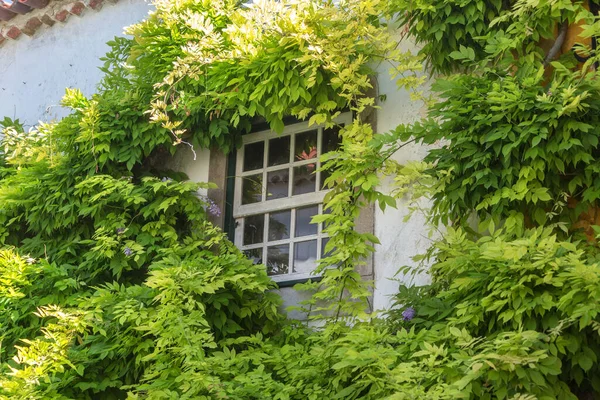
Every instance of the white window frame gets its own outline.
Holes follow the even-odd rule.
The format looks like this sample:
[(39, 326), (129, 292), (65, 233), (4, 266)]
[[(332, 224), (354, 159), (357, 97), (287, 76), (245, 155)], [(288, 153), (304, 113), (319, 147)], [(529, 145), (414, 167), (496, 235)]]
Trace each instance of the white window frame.
[[(323, 199), (329, 190), (321, 190), (322, 183), (320, 169), (321, 165), (323, 125), (316, 125), (308, 126), (308, 121), (286, 125), (280, 135), (270, 129), (242, 136), (243, 146), (237, 150), (234, 192), (233, 217), (235, 221), (235, 245), (242, 250), (262, 249), (263, 261), (266, 265), (267, 247), (285, 244), (289, 244), (289, 273), (270, 276), (275, 282), (283, 282), (307, 279), (315, 276), (310, 272), (292, 273), (293, 266), (295, 243), (308, 241), (317, 239), (317, 260), (321, 258), (321, 250), (322, 239), (328, 236), (322, 233), (322, 223), (318, 224), (317, 234), (298, 237), (294, 237), (296, 216), (296, 208), (318, 205), (318, 214), (323, 212)], [(317, 130), (317, 157), (298, 161), (293, 159), (295, 152), (295, 140), (290, 139), (290, 158), (287, 163), (269, 167), (244, 172), (244, 147), (249, 144), (265, 141), (263, 166), (267, 166), (269, 151), (269, 140), (313, 130)], [(267, 173), (287, 168), (301, 166), (307, 164), (317, 164), (315, 181), (316, 191), (304, 194), (292, 195), (293, 183), (293, 177), (291, 174), (288, 185), (288, 197), (278, 199), (266, 200), (267, 182)], [(290, 231), (290, 238), (276, 241), (268, 241), (269, 227), (269, 213), (291, 210)], [(241, 204), (242, 181), (245, 176), (257, 175), (262, 172), (262, 197), (260, 202), (248, 204)], [(263, 238), (262, 243), (243, 245), (244, 225), (245, 217), (264, 213)], [(335, 119), (334, 123), (348, 125), (352, 122), (351, 113), (344, 113)]]

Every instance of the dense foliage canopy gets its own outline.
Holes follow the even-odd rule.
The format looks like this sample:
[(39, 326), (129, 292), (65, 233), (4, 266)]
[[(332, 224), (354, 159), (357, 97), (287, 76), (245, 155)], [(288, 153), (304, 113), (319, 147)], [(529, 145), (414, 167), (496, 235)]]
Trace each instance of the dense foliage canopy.
[[(600, 187), (597, 173), (598, 113), (595, 40), (589, 40), (600, 28), (588, 5), (568, 0), (540, 1), (363, 0), (257, 1), (250, 6), (231, 0), (160, 0), (147, 20), (129, 28), (132, 39), (118, 38), (111, 43), (98, 93), (89, 99), (70, 89), (62, 102), (73, 111), (63, 120), (25, 132), (17, 121), (4, 120), (0, 170), (0, 398), (15, 399), (508, 399), (572, 399), (600, 393), (600, 271), (593, 231)], [(283, 129), (283, 118), (290, 115), (329, 126), (344, 108), (354, 111), (355, 121), (341, 130), (342, 149), (323, 156), (331, 190), (324, 201), (330, 212), (314, 219), (327, 225), (330, 255), (321, 262), (322, 281), (299, 285), (314, 294), (304, 305), (309, 321), (286, 320), (264, 266), (251, 264), (207, 218), (216, 209), (202, 193), (210, 184), (188, 182), (181, 173), (164, 169), (164, 160), (179, 146), (233, 150), (252, 123), (263, 119), (276, 131)], [(353, 228), (363, 206), (375, 202), (384, 210), (402, 196), (431, 197), (431, 226), (445, 232), (421, 260), (431, 276), (431, 286), (399, 288), (395, 307), (384, 320), (366, 312), (371, 289), (356, 271), (378, 240)], [(425, 120), (377, 135), (362, 118), (377, 99), (369, 96), (375, 64), (389, 63), (400, 87), (431, 106)], [(424, 162), (401, 166), (394, 162), (393, 153), (412, 140), (432, 146)], [(571, 25), (578, 25), (583, 33), (576, 54), (588, 59), (579, 63), (572, 53), (557, 54)], [(422, 59), (435, 72), (448, 74), (435, 83), (433, 100), (420, 94)], [(403, 22), (412, 38), (423, 45), (420, 55), (399, 51), (394, 33)], [(380, 179), (388, 174), (396, 179), (397, 189), (390, 193), (379, 192)], [(409, 276), (422, 270), (405, 266), (399, 271)]]

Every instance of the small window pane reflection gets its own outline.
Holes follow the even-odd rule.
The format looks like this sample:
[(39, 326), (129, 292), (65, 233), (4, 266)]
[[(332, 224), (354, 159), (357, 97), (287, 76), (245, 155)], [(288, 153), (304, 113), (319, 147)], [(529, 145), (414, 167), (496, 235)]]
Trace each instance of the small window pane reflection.
[(315, 192), (316, 184), (315, 164), (301, 165), (303, 166), (294, 167), (293, 195)]
[(252, 260), (253, 264), (261, 264), (263, 256), (262, 255), (262, 248), (257, 248), (259, 249), (254, 249), (246, 250), (243, 252), (245, 256), (251, 260)]
[[(326, 208), (324, 204), (323, 206), (322, 215), (331, 214), (331, 208)], [(322, 229), (325, 230), (331, 223), (331, 221), (324, 221), (322, 224)]]
[(312, 240), (310, 241), (295, 243), (294, 253), (294, 257), (293, 272), (309, 272), (313, 270), (316, 265), (317, 249), (317, 240)]
[(300, 133), (295, 135), (295, 151), (294, 160), (299, 161), (311, 159), (317, 157), (317, 131), (311, 131)]
[(329, 250), (327, 251), (326, 247), (329, 242), (330, 238), (328, 237), (322, 239), (321, 248), (321, 257), (319, 258), (325, 258), (330, 256), (332, 252), (332, 250)]
[(289, 169), (286, 169), (268, 172), (267, 177), (268, 180), (267, 185), (267, 200), (269, 200), (288, 197), (289, 177)]
[(289, 245), (272, 246), (267, 247), (267, 269), (268, 275), (275, 275), (284, 274), (288, 273), (289, 267)]
[(322, 152), (325, 153), (332, 151), (338, 150), (341, 143), (341, 139), (339, 135), (340, 127), (337, 126), (332, 128), (323, 130), (322, 143)]
[(264, 222), (264, 216), (263, 214), (257, 215), (246, 217), (244, 223), (244, 245), (247, 245), (261, 243), (263, 242)]
[(242, 204), (250, 204), (262, 201), (262, 174), (253, 174), (242, 178)]
[(248, 171), (263, 168), (264, 156), (264, 142), (260, 142), (249, 144), (244, 146), (244, 157), (243, 170)]
[(289, 162), (290, 150), (290, 135), (285, 137), (278, 138), (269, 140), (269, 149), (268, 166), (274, 166), (284, 164)]
[(296, 214), (295, 237), (311, 235), (317, 234), (318, 226), (315, 224), (310, 223), (313, 216), (318, 214), (318, 206), (312, 206), (310, 207), (300, 208), (296, 210)]
[[(341, 138), (339, 135), (340, 127), (334, 127), (332, 128), (323, 130), (322, 141), (322, 152), (325, 153), (332, 151), (338, 150), (341, 144)], [(332, 186), (325, 184), (326, 179), (331, 175), (330, 171), (322, 170), (320, 172), (320, 190), (324, 190), (329, 188)]]
[(320, 182), (321, 188), (319, 189), (323, 190), (327, 189), (331, 187), (330, 185), (326, 185), (325, 182), (330, 176), (331, 175), (329, 171), (325, 170), (321, 170), (320, 173)]
[(269, 214), (269, 241), (273, 241), (277, 240), (288, 239), (290, 236), (291, 210), (279, 212)]

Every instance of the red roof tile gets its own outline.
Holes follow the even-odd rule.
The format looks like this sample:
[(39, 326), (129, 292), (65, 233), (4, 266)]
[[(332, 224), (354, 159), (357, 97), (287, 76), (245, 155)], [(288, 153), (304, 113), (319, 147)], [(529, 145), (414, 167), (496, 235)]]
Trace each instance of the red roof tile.
[(67, 22), (69, 15), (74, 15), (81, 16), (87, 8), (98, 11), (103, 6), (103, 0), (0, 0), (0, 46), (10, 40), (14, 40), (20, 37), (22, 33), (32, 37), (40, 27), (45, 26), (51, 27), (56, 22)]

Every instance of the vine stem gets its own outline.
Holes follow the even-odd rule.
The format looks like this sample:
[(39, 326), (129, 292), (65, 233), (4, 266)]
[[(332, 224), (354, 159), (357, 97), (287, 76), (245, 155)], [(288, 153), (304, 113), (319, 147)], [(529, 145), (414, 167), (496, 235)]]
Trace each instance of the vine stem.
[(345, 275), (340, 289), (340, 295), (338, 299), (338, 306), (336, 311), (336, 315), (334, 321), (336, 323), (338, 322), (342, 307), (342, 301), (346, 283), (348, 277), (349, 276)]
[[(309, 306), (307, 313), (306, 321), (306, 325), (307, 329), (309, 327), (310, 317), (312, 313), (313, 308), (313, 304), (311, 303)], [(320, 284), (317, 289), (316, 292), (319, 292), (321, 289), (323, 285), (321, 284)]]
[(569, 26), (568, 21), (564, 21), (561, 26), (556, 40), (544, 60), (544, 67), (548, 66), (558, 54), (566, 38), (567, 31)]
[[(342, 304), (343, 296), (348, 276), (349, 275), (345, 274), (340, 288), (340, 294), (338, 300), (337, 308), (336, 313), (334, 320), (335, 324), (339, 321), (339, 317), (342, 309)], [(350, 208), (357, 208), (356, 204), (359, 198), (360, 198), (360, 194), (354, 193), (351, 196), (351, 200), (349, 203)], [(349, 259), (346, 259), (343, 263), (344, 267), (347, 267), (349, 264), (352, 265)], [(344, 233), (343, 238), (344, 244), (347, 240), (347, 233)], [(350, 216), (352, 214), (351, 210), (346, 210)]]
[(406, 141), (405, 141), (401, 144), (396, 147), (398, 148), (396, 148), (382, 159), (382, 164), (386, 161), (398, 151), (404, 147), (412, 143), (416, 142), (417, 138), (416, 137)]

